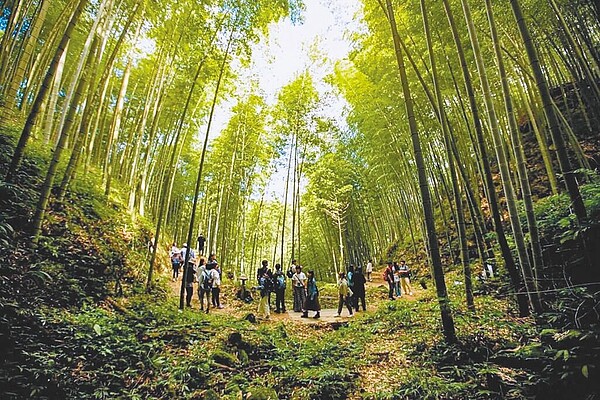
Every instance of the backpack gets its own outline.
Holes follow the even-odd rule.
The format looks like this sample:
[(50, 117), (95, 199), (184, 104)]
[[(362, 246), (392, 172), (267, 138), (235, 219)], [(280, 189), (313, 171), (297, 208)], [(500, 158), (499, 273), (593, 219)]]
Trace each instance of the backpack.
[(276, 280), (276, 287), (278, 290), (282, 290), (286, 288), (286, 284), (285, 277), (283, 274), (278, 274)]
[(389, 281), (389, 272), (390, 272), (388, 268), (386, 268), (383, 273), (383, 280), (387, 282)]
[(293, 277), (294, 273), (294, 272), (291, 267), (290, 267), (287, 272), (287, 277), (291, 279)]
[(213, 284), (213, 280), (212, 275), (210, 271), (205, 269), (202, 273), (202, 279), (201, 288), (205, 290), (208, 290), (212, 288)]

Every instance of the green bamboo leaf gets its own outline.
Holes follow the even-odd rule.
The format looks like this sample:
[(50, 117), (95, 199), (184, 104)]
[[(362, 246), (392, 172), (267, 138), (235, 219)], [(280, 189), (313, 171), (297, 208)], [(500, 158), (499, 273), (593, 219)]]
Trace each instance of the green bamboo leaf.
[(585, 378), (588, 378), (589, 374), (588, 370), (588, 366), (587, 365), (583, 365), (581, 370), (582, 374)]

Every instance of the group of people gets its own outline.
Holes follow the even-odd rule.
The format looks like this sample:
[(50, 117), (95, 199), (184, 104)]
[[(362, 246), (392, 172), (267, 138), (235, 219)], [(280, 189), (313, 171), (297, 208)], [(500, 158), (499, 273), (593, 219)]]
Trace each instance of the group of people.
[(383, 273), (383, 278), (388, 284), (389, 291), (388, 294), (390, 300), (393, 300), (397, 297), (401, 297), (403, 292), (412, 296), (413, 292), (410, 280), (410, 269), (404, 260), (401, 260), (399, 265), (397, 262), (388, 261), (387, 266)]
[[(257, 285), (253, 288), (260, 291), (260, 300), (257, 313), (264, 319), (270, 319), (271, 293), (275, 293), (275, 313), (286, 313), (285, 294), (288, 279), (290, 279), (293, 291), (293, 312), (302, 312), (301, 318), (308, 318), (308, 311), (315, 311), (313, 318), (320, 318), (319, 292), (314, 271), (303, 272), (303, 267), (294, 259), (287, 272), (284, 273), (280, 264), (275, 264), (275, 273), (270, 269), (268, 261), (263, 260), (256, 276)], [(221, 270), (214, 253), (207, 258), (201, 256), (196, 258), (196, 252), (184, 243), (181, 249), (173, 243), (170, 253), (173, 272), (172, 281), (178, 280), (180, 270), (188, 257), (187, 263), (183, 275), (186, 291), (186, 305), (190, 308), (194, 290), (194, 283), (198, 284), (198, 295), (200, 303), (200, 310), (209, 312), (211, 304), (216, 308), (223, 308), (220, 302)], [(366, 312), (365, 283), (372, 281), (373, 264), (371, 259), (366, 265), (366, 277), (363, 273), (362, 268), (349, 265), (347, 272), (340, 272), (337, 278), (338, 296), (338, 305), (336, 317), (340, 317), (345, 305), (351, 318), (361, 308)], [(405, 294), (413, 295), (410, 279), (410, 269), (403, 259), (400, 263), (389, 261), (382, 277), (389, 285), (389, 298), (392, 300)], [(201, 233), (198, 239), (201, 255), (203, 251), (205, 239)], [(206, 298), (206, 307), (203, 305)]]
[(280, 264), (275, 264), (275, 273), (270, 269), (267, 260), (263, 260), (260, 267), (257, 271), (257, 281), (258, 285), (254, 288), (260, 291), (260, 300), (258, 308), (258, 315), (264, 319), (270, 319), (270, 297), (271, 293), (275, 293), (275, 313), (286, 313), (285, 296), (285, 291), (287, 286), (286, 277), (291, 280), (293, 291), (293, 308), (294, 312), (303, 312), (302, 317), (307, 319), (309, 311), (316, 311), (314, 318), (320, 318), (320, 314), (319, 291), (316, 282), (314, 271), (308, 271), (308, 276), (303, 272), (301, 267), (295, 259), (286, 273), (284, 273)]
[[(179, 279), (179, 271), (186, 262), (187, 256), (187, 264), (183, 269), (183, 274), (182, 279), (185, 279), (186, 299), (186, 303), (187, 307), (191, 307), (191, 303), (194, 291), (194, 284), (198, 283), (198, 289), (197, 291), (200, 303), (200, 310), (208, 313), (211, 305), (216, 308), (223, 308), (220, 301), (221, 279), (221, 271), (217, 260), (215, 254), (210, 254), (207, 260), (203, 255), (202, 257), (203, 246), (199, 247), (201, 256), (197, 257), (194, 249), (188, 247), (187, 243), (183, 244), (182, 248), (178, 248), (174, 242), (170, 251), (170, 255), (173, 272), (172, 278), (173, 282)], [(206, 307), (204, 307), (204, 299), (206, 299)]]
[(354, 315), (353, 310), (354, 308), (357, 313), (361, 305), (364, 311), (366, 311), (366, 293), (365, 286), (367, 279), (363, 273), (361, 267), (356, 268), (352, 265), (350, 265), (347, 272), (340, 272), (337, 280), (338, 290), (338, 308), (336, 317), (340, 317), (344, 304), (348, 310), (350, 318)]
[[(254, 288), (260, 291), (260, 300), (257, 312), (262, 319), (270, 319), (270, 299), (271, 293), (275, 293), (275, 313), (286, 313), (285, 297), (286, 283), (286, 277), (290, 279), (293, 292), (293, 311), (300, 313), (302, 318), (308, 318), (309, 311), (315, 311), (313, 318), (320, 318), (320, 310), (319, 291), (314, 271), (310, 270), (306, 275), (297, 260), (293, 260), (287, 272), (283, 272), (280, 264), (275, 264), (275, 273), (270, 269), (267, 260), (263, 260), (260, 267), (257, 271), (257, 284)], [(354, 309), (357, 313), (361, 307), (366, 312), (365, 285), (367, 280), (360, 267), (356, 269), (351, 264), (346, 272), (340, 272), (337, 282), (339, 296), (337, 317), (341, 316), (343, 305), (347, 307), (350, 316), (354, 316)]]

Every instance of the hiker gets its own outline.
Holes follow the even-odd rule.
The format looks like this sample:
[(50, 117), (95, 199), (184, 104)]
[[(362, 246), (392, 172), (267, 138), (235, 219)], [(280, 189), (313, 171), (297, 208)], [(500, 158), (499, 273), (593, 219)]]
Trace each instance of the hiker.
[(179, 272), (180, 267), (183, 260), (181, 256), (181, 251), (177, 247), (175, 242), (173, 242), (172, 247), (170, 253), (170, 257), (172, 265), (173, 274), (172, 275), (172, 281), (174, 281), (178, 280)]
[[(182, 262), (186, 262), (185, 261), (187, 255), (188, 249), (187, 243), (184, 243), (182, 248), (181, 249), (181, 254)], [(190, 260), (194, 260), (196, 257), (195, 251), (193, 249), (189, 249), (190, 254), (188, 259)]]
[(310, 270), (307, 277), (307, 293), (306, 298), (304, 304), (304, 310), (301, 318), (308, 318), (308, 311), (317, 311), (313, 318), (317, 319), (320, 318), (320, 311), (319, 294), (315, 276), (314, 271)]
[[(354, 267), (351, 263), (348, 268), (347, 277), (347, 284), (351, 291), (354, 291)], [(354, 295), (351, 295), (349, 299), (351, 308), (352, 307), (354, 307), (355, 303), (355, 299)]]
[(399, 266), (397, 262), (393, 262), (393, 274), (394, 292), (396, 297), (401, 297), (400, 278), (400, 271)]
[(223, 309), (223, 307), (220, 302), (221, 273), (219, 265), (217, 261), (214, 252), (209, 257), (207, 264), (207, 269), (211, 270), (212, 286), (212, 303), (215, 308)]
[(349, 317), (353, 317), (353, 312), (352, 307), (350, 303), (350, 298), (352, 295), (352, 290), (348, 286), (348, 284), (345, 273), (340, 271), (337, 284), (338, 286), (338, 291), (339, 297), (337, 315), (336, 313), (335, 317), (340, 317), (341, 315), (342, 309), (344, 305), (347, 307), (349, 313)]
[(366, 265), (366, 279), (369, 281), (367, 282), (372, 282), (372, 278), (373, 266), (372, 259), (369, 259), (367, 264)]
[(304, 303), (306, 299), (306, 283), (307, 277), (302, 271), (302, 266), (298, 265), (296, 267), (296, 273), (294, 273), (292, 279), (293, 289), (294, 293), (293, 306), (294, 312), (302, 312), (303, 310)]
[(365, 297), (366, 293), (365, 289), (366, 279), (362, 271), (362, 267), (358, 267), (353, 276), (354, 282), (353, 292), (354, 306), (357, 313), (359, 310), (359, 301), (362, 306), (364, 312), (366, 310), (366, 301)]
[(210, 305), (211, 300), (210, 300), (212, 289), (212, 282), (211, 271), (207, 268), (206, 264), (206, 260), (203, 256), (200, 259), (198, 271), (197, 275), (198, 287), (198, 293), (200, 305), (200, 310), (203, 311), (204, 309), (204, 297), (206, 297), (206, 313), (209, 313)]
[(406, 264), (405, 260), (401, 260), (400, 267), (399, 265), (400, 276), (402, 288), (405, 294), (408, 294), (412, 296), (413, 294), (412, 288), (410, 280), (410, 269)]
[[(261, 265), (261, 266), (257, 271), (257, 281), (258, 283), (265, 272), (269, 277), (269, 279), (273, 280), (273, 274), (272, 270), (268, 267), (268, 261), (266, 260), (262, 260)], [(271, 306), (271, 290), (268, 295), (268, 299), (269, 307)]]
[(394, 300), (394, 273), (393, 266), (391, 261), (387, 261), (387, 266), (383, 273), (383, 280), (388, 283), (388, 286), (389, 290), (388, 295), (390, 300)]
[(198, 246), (198, 250), (200, 255), (204, 255), (204, 250), (206, 239), (203, 234), (201, 232), (197, 239)]
[(269, 295), (272, 289), (273, 284), (271, 279), (266, 269), (264, 269), (259, 279), (259, 284), (256, 288), (260, 290), (260, 300), (258, 308), (258, 313), (260, 317), (266, 320), (270, 319), (270, 314)]
[(280, 264), (275, 264), (275, 272), (273, 278), (274, 287), (276, 298), (276, 308), (275, 313), (286, 313), (285, 300), (286, 278), (283, 272)]
[(191, 308), (191, 301), (193, 296), (194, 288), (194, 283), (196, 279), (197, 270), (196, 263), (195, 259), (189, 258), (185, 271), (184, 277), (185, 281), (186, 299), (186, 306)]

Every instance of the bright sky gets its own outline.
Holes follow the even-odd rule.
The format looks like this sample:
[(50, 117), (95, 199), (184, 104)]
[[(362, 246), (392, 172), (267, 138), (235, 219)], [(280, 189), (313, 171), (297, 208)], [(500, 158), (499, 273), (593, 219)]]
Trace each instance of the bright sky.
[(346, 57), (350, 49), (350, 42), (344, 38), (346, 30), (358, 29), (358, 23), (354, 21), (359, 10), (358, 0), (305, 0), (306, 10), (304, 14), (304, 23), (294, 26), (289, 19), (271, 25), (269, 37), (255, 48), (254, 57), (253, 73), (260, 79), (261, 88), (265, 91), (270, 100), (275, 101), (275, 97), (280, 88), (289, 83), (299, 73), (308, 68), (318, 81), (331, 71), (335, 62)]
[[(303, 13), (304, 23), (293, 25), (289, 18), (269, 26), (269, 36), (253, 47), (252, 64), (249, 69), (240, 73), (240, 83), (239, 90), (241, 94), (249, 88), (242, 83), (258, 82), (269, 104), (274, 104), (281, 88), (289, 83), (300, 73), (308, 68), (312, 74), (318, 89), (323, 95), (331, 89), (320, 80), (332, 72), (335, 62), (346, 57), (350, 49), (350, 43), (346, 38), (346, 32), (361, 29), (358, 15), (360, 8), (359, 0), (304, 0), (306, 9)], [(229, 117), (228, 109), (234, 104), (226, 102), (216, 115), (215, 134), (226, 124)]]
[[(298, 75), (308, 68), (323, 99), (327, 97), (327, 109), (323, 111), (328, 116), (343, 122), (341, 115), (344, 105), (343, 99), (331, 98), (331, 88), (321, 80), (331, 73), (336, 62), (346, 57), (352, 47), (346, 38), (349, 32), (360, 30), (360, 0), (304, 0), (306, 8), (303, 14), (303, 23), (295, 25), (288, 18), (270, 26), (269, 36), (253, 48), (252, 64), (249, 69), (242, 73), (239, 89), (242, 93), (248, 89), (242, 82), (257, 81), (269, 105), (276, 102), (278, 92)], [(215, 114), (216, 118), (212, 135), (216, 136), (225, 126), (230, 116), (229, 110), (234, 104), (226, 101)], [(280, 180), (282, 176), (275, 176), (269, 191), (271, 195), (278, 196), (282, 190)]]

